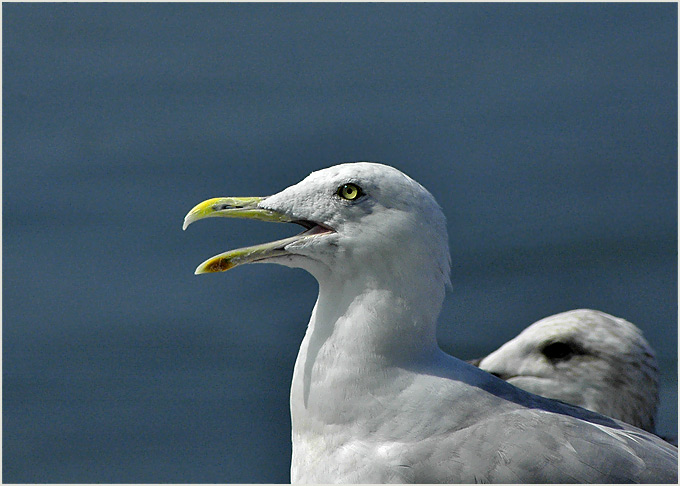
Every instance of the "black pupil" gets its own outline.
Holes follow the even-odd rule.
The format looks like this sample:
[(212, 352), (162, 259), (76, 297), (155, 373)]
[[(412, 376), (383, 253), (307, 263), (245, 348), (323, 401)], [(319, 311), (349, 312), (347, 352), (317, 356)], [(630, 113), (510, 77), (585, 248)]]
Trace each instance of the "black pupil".
[(570, 345), (566, 343), (560, 342), (556, 342), (548, 345), (543, 348), (542, 352), (549, 360), (554, 361), (565, 360), (571, 358), (575, 353), (574, 348)]

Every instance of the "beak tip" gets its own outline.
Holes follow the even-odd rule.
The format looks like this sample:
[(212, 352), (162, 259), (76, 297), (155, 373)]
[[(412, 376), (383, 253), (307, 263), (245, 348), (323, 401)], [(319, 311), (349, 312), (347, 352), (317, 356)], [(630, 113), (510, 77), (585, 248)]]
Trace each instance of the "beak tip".
[(183, 221), (182, 230), (185, 231), (191, 223), (192, 224), (196, 219), (196, 217), (190, 212), (184, 219)]

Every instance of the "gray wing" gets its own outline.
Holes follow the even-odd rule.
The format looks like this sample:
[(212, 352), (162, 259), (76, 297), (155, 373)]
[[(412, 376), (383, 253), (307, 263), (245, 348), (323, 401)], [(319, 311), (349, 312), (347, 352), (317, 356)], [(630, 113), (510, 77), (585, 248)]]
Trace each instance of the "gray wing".
[(678, 483), (678, 449), (655, 435), (627, 424), (581, 408), (530, 394), (485, 373), (475, 371), (468, 374), (469, 385), (460, 389), (447, 414), (439, 414), (440, 421), (450, 416), (449, 427), (440, 428), (441, 432), (413, 446), (404, 463), (415, 467), (408, 479), (415, 482), (522, 483)]
[(620, 422), (611, 426), (575, 418), (569, 415), (533, 409), (523, 409), (492, 416), (472, 426), (455, 432), (436, 447), (441, 453), (436, 453), (426, 461), (427, 466), (417, 472), (416, 482), (440, 482), (443, 477), (450, 477), (450, 482), (489, 483), (678, 483), (677, 449), (654, 435)]
[[(618, 423), (621, 428), (616, 428), (590, 421), (578, 420), (571, 416), (539, 411), (522, 411), (500, 417), (489, 425), (489, 432), (505, 438), (499, 445), (496, 455), (504, 459), (491, 469), (489, 480), (493, 482), (509, 481), (514, 482), (529, 480), (536, 482), (620, 483), (626, 482), (649, 483), (677, 483), (677, 449), (646, 432)], [(530, 430), (526, 428), (528, 414), (535, 415), (529, 421)], [(524, 429), (521, 436), (517, 432), (519, 428)]]

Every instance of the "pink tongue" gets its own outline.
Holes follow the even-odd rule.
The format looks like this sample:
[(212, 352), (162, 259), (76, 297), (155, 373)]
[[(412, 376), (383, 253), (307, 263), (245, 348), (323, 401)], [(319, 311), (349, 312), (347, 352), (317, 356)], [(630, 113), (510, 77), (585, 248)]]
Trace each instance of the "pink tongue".
[(319, 225), (316, 225), (311, 228), (303, 233), (305, 235), (313, 235), (323, 233), (328, 233), (332, 231), (332, 230), (323, 227)]

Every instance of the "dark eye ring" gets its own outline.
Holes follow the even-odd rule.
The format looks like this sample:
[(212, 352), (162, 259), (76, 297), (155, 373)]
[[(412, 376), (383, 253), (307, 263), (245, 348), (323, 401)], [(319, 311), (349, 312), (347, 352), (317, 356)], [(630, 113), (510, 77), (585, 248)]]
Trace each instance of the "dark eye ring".
[(352, 183), (347, 183), (342, 185), (337, 189), (336, 194), (340, 197), (346, 200), (351, 201), (356, 200), (364, 194), (362, 189), (358, 186)]

